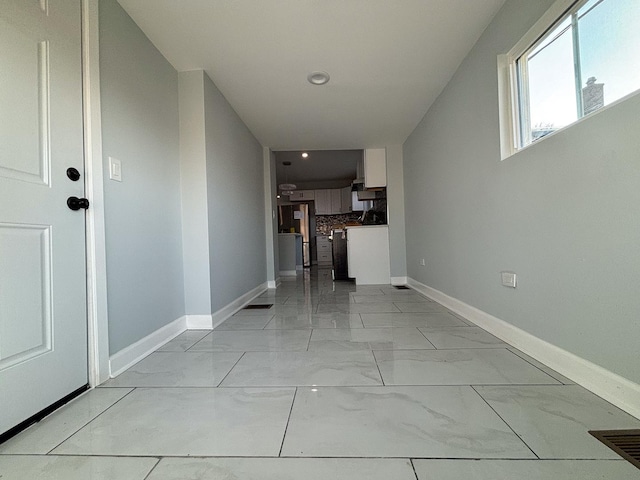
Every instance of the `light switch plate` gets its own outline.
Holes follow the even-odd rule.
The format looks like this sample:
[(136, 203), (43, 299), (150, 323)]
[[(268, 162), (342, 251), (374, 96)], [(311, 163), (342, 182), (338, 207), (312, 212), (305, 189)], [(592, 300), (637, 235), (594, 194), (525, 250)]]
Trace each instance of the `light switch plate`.
[(109, 157), (109, 178), (112, 180), (122, 182), (122, 172), (121, 161), (113, 157)]

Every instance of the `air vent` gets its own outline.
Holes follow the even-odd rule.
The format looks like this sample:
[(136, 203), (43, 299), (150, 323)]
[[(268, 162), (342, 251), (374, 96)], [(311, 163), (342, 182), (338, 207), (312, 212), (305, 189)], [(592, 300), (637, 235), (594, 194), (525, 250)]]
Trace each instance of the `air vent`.
[(395, 289), (404, 290), (408, 290), (411, 288), (405, 285), (397, 285), (393, 287), (397, 288)]
[(265, 309), (268, 309), (272, 307), (274, 305), (272, 304), (257, 304), (255, 305), (248, 305), (243, 308), (245, 310)]
[(590, 434), (631, 463), (636, 467), (640, 469), (640, 430), (611, 430), (589, 431)]

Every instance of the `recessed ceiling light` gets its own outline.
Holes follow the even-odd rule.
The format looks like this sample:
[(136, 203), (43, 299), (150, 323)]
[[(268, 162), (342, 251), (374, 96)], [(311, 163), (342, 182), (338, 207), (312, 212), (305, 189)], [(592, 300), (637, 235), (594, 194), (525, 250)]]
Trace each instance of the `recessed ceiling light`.
[(328, 73), (323, 71), (317, 71), (311, 73), (307, 76), (307, 80), (312, 84), (317, 85), (323, 85), (329, 82), (330, 77)]
[(306, 158), (310, 155), (306, 152), (305, 152), (301, 154), (302, 158)]

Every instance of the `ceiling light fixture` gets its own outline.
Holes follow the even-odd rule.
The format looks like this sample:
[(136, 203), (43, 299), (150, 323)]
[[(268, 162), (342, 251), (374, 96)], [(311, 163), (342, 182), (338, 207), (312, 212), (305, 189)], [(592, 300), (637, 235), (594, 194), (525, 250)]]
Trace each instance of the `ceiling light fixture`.
[(310, 73), (307, 77), (308, 82), (314, 85), (323, 85), (329, 82), (330, 77), (328, 73), (323, 71), (317, 71)]
[[(296, 185), (292, 183), (289, 183), (288, 178), (288, 171), (284, 170), (286, 171), (285, 178), (285, 182), (283, 183), (278, 185), (278, 187), (281, 191), (282, 196), (283, 195), (289, 195), (293, 194), (293, 190), (297, 189)], [(291, 162), (287, 161), (281, 163), (285, 166), (291, 166)]]
[(305, 152), (301, 154), (302, 158), (308, 158), (309, 154)]

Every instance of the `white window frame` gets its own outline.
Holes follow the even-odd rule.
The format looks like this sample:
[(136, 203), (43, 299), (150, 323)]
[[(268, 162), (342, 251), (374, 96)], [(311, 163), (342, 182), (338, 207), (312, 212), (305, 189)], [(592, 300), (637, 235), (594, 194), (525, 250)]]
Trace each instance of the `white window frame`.
[[(498, 67), (499, 113), (501, 149), (501, 159), (503, 160), (522, 150), (532, 146), (533, 142), (523, 145), (521, 136), (522, 124), (520, 105), (521, 100), (518, 85), (518, 73), (516, 65), (516, 61), (529, 50), (560, 22), (564, 20), (567, 13), (578, 5), (585, 3), (588, 0), (557, 0), (508, 53), (498, 56)], [(529, 85), (524, 85), (521, 90), (526, 90)], [(528, 92), (525, 91), (523, 97), (528, 98)], [(521, 67), (526, 69), (526, 63)]]

